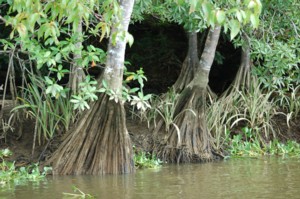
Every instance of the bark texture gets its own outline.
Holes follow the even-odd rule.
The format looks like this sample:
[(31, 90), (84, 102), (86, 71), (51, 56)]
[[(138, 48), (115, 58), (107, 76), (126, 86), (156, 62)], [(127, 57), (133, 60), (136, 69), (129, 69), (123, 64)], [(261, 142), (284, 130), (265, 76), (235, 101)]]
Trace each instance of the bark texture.
[(107, 57), (106, 66), (103, 77), (111, 89), (115, 91), (116, 93), (121, 94), (122, 88), (123, 74), (126, 44), (126, 40), (124, 38), (125, 33), (127, 33), (128, 28), (133, 7), (134, 0), (120, 0), (120, 7), (122, 14), (122, 18), (115, 18), (114, 25), (111, 30), (111, 35), (107, 52)]
[[(180, 95), (180, 97), (176, 105), (175, 115), (177, 116), (173, 123), (177, 126), (176, 128), (173, 124), (168, 132), (165, 132), (164, 138), (158, 142), (155, 143), (154, 150), (159, 157), (165, 161), (173, 163), (182, 163), (207, 161), (212, 159), (211, 148), (209, 142), (209, 135), (207, 131), (205, 119), (205, 92), (206, 88), (202, 88), (198, 86), (194, 86), (193, 88), (187, 87)], [(163, 127), (164, 123), (160, 122), (155, 130), (157, 134), (161, 127)]]
[[(158, 155), (162, 159), (169, 162), (193, 162), (208, 161), (212, 159), (213, 157), (210, 144), (210, 134), (207, 129), (205, 117), (206, 96), (206, 92), (208, 84), (208, 77), (211, 66), (212, 65), (216, 49), (220, 34), (220, 27), (214, 27), (208, 34), (203, 52), (196, 71), (192, 80), (184, 89), (176, 102), (174, 123), (168, 132), (165, 132), (164, 139), (156, 141), (154, 145), (154, 150)], [(164, 125), (163, 121), (159, 121), (155, 129), (155, 134), (158, 135)]]
[(82, 21), (81, 19), (77, 25), (77, 33), (79, 36), (79, 40), (75, 45), (75, 47), (77, 51), (78, 52), (74, 53), (73, 59), (74, 61), (73, 66), (72, 64), (69, 77), (69, 81), (68, 85), (72, 92), (72, 94), (74, 94), (78, 93), (78, 91), (79, 83), (84, 81), (84, 80), (86, 76), (82, 67), (83, 66), (78, 65), (77, 62), (78, 60), (82, 58), (81, 50), (82, 48), (82, 35), (83, 37), (82, 30)]
[(55, 153), (50, 161), (53, 162), (53, 175), (68, 175), (91, 174), (95, 175), (100, 174), (113, 173), (113, 174), (133, 172), (134, 166), (132, 151), (132, 146), (128, 132), (125, 123), (125, 113), (123, 105), (114, 102), (109, 100), (109, 96), (105, 94), (101, 94), (100, 99), (93, 104), (91, 109), (86, 111), (81, 119), (70, 132), (59, 148)]
[(256, 78), (253, 76), (251, 76), (250, 72), (251, 68), (250, 51), (250, 42), (248, 37), (245, 33), (242, 36), (243, 41), (244, 39), (244, 46), (242, 47), (241, 60), (240, 66), (235, 78), (233, 82), (229, 88), (222, 94), (222, 96), (226, 96), (230, 94), (232, 92), (238, 92), (242, 90), (247, 89), (249, 88), (251, 83), (251, 79)]
[(181, 72), (178, 78), (173, 86), (175, 92), (178, 93), (179, 93), (190, 83), (194, 76), (194, 74), (196, 70), (199, 63), (198, 52), (198, 48), (197, 33), (195, 32), (189, 32), (188, 35), (188, 52), (186, 57), (183, 63), (181, 70)]
[(241, 63), (237, 74), (233, 84), (234, 86), (239, 87), (249, 88), (250, 84), (250, 78), (251, 80), (250, 73), (251, 66), (250, 53), (250, 42), (248, 36), (245, 34), (243, 34), (242, 37), (244, 41), (244, 45), (245, 44), (242, 49), (241, 59)]

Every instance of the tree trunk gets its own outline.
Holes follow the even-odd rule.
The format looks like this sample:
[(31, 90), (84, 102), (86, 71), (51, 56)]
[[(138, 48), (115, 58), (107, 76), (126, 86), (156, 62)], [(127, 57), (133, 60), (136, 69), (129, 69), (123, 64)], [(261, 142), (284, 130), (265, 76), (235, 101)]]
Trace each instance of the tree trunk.
[[(98, 96), (98, 100), (92, 104), (90, 109), (83, 113), (74, 129), (72, 129), (60, 147), (48, 162), (53, 164), (53, 173), (66, 175), (71, 174), (103, 174), (110, 173), (114, 174), (123, 173), (129, 173), (134, 171), (134, 167), (132, 146), (126, 126), (124, 107), (120, 99), (117, 103), (113, 100), (109, 100), (110, 96), (104, 93)], [(121, 93), (122, 89), (122, 84), (124, 60), (126, 41), (122, 37), (123, 33), (127, 32), (134, 1), (135, 0), (122, 0), (119, 5), (123, 16), (116, 17), (115, 26), (111, 30), (111, 34), (108, 49), (106, 68), (102, 77), (105, 82), (107, 82), (108, 88), (113, 90), (117, 93)]]
[[(210, 30), (207, 37), (205, 45), (199, 64), (192, 80), (184, 89), (176, 103), (174, 124), (166, 134), (165, 139), (154, 144), (154, 150), (158, 155), (159, 157), (168, 162), (192, 162), (207, 161), (213, 159), (210, 143), (210, 134), (207, 128), (205, 118), (206, 94), (208, 83), (208, 77), (214, 58), (215, 52), (220, 34), (220, 27), (216, 27)], [(155, 133), (159, 132), (163, 125), (158, 125), (155, 131)]]
[(248, 37), (245, 33), (242, 36), (243, 41), (244, 39), (244, 46), (242, 47), (241, 60), (240, 66), (235, 78), (233, 82), (229, 88), (223, 93), (221, 97), (224, 96), (226, 97), (227, 96), (232, 92), (240, 91), (246, 89), (250, 88), (251, 78), (255, 78), (250, 74), (251, 67), (250, 52), (250, 42)]
[(130, 138), (126, 128), (125, 113), (124, 107), (119, 103), (117, 104), (113, 101), (109, 100), (109, 96), (105, 94), (101, 94), (98, 101), (92, 104), (90, 109), (85, 112), (80, 120), (55, 153), (51, 160), (53, 163), (53, 174), (73, 175), (84, 174), (129, 173), (133, 171), (134, 165), (132, 157), (132, 148)]
[(82, 58), (81, 50), (82, 48), (82, 41), (83, 37), (82, 28), (82, 20), (80, 20), (77, 27), (77, 30), (76, 35), (77, 33), (79, 37), (79, 41), (75, 44), (75, 47), (77, 51), (74, 55), (73, 59), (74, 63), (72, 64), (69, 76), (69, 81), (68, 85), (71, 90), (72, 94), (74, 94), (78, 93), (78, 91), (79, 83), (84, 81), (86, 75), (85, 74), (82, 67), (77, 64), (77, 61)]
[(250, 46), (250, 42), (248, 36), (244, 33), (242, 36), (243, 39), (245, 43), (243, 44), (245, 44), (242, 49), (241, 59), (241, 63), (239, 69), (239, 70), (234, 81), (234, 85), (237, 87), (240, 87), (249, 88), (250, 84)]
[(189, 32), (188, 35), (188, 52), (186, 57), (183, 63), (181, 71), (179, 76), (177, 80), (173, 86), (175, 92), (178, 93), (179, 93), (190, 83), (194, 76), (197, 66), (199, 63), (197, 41), (197, 33), (195, 32)]

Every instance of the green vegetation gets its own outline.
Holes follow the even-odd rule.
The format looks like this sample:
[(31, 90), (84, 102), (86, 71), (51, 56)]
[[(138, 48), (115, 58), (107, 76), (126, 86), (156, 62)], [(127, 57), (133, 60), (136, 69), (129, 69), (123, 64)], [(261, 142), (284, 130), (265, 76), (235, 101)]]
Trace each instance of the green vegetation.
[(74, 193), (63, 193), (64, 197), (62, 198), (73, 198), (88, 199), (95, 199), (95, 197), (89, 194), (84, 193), (84, 192), (77, 187), (75, 186), (72, 187)]
[[(16, 106), (12, 111), (17, 111), (21, 109), (23, 110), (25, 115), (32, 117), (36, 122), (36, 129), (35, 133), (36, 137), (33, 139), (37, 140), (39, 145), (43, 142), (48, 141), (54, 137), (56, 132), (60, 129), (64, 131), (69, 129), (70, 124), (75, 120), (75, 116), (73, 112), (73, 108), (72, 103), (69, 103), (65, 97), (59, 96), (54, 98), (47, 94), (47, 86), (42, 78), (32, 75), (30, 77), (31, 83), (24, 90), (24, 98), (18, 98), (20, 101), (20, 105)], [(68, 95), (64, 92), (64, 96)]]
[(237, 157), (257, 157), (265, 155), (276, 155), (286, 157), (295, 157), (300, 158), (300, 144), (294, 141), (288, 141), (284, 143), (276, 139), (269, 141), (269, 143), (261, 143), (261, 142), (252, 130), (252, 129), (246, 127), (242, 129), (242, 134), (234, 135), (231, 139), (228, 131), (227, 135), (228, 137), (226, 143), (227, 147), (226, 148), (230, 154), (230, 156)]
[[(3, 109), (0, 110), (1, 133), (0, 138), (5, 138), (17, 120), (28, 115), (34, 120), (35, 126), (33, 133), (33, 154), (36, 143), (43, 145), (52, 141), (54, 137), (63, 135), (62, 143), (46, 163), (53, 165), (53, 174), (88, 174), (129, 173), (134, 171), (133, 157), (137, 168), (156, 167), (162, 163), (159, 159), (168, 162), (196, 162), (211, 161), (216, 153), (223, 155), (227, 151), (233, 156), (281, 155), (296, 156), (299, 152), (299, 145), (294, 141), (285, 141), (279, 140), (299, 117), (300, 109), (300, 75), (299, 42), (300, 22), (298, 1), (266, 0), (247, 0), (243, 1), (227, 0), (216, 1), (200, 0), (155, 0), (128, 0), (124, 1), (108, 0), (101, 1), (93, 0), (64, 0), (52, 1), (22, 0), (14, 1), (0, 0), (0, 26), (5, 30), (0, 39), (0, 60), (5, 59), (6, 75), (4, 86), (0, 85), (4, 93), (3, 100), (9, 89), (15, 106), (11, 117), (5, 122), (3, 118)], [(170, 89), (168, 93), (157, 96), (144, 92), (144, 83), (147, 79), (142, 68), (131, 72), (130, 66), (126, 67), (125, 54), (127, 45), (133, 46), (134, 38), (128, 31), (129, 24), (148, 19), (153, 18), (160, 24), (174, 23), (183, 29), (187, 36), (187, 50), (178, 79)], [(239, 69), (234, 80), (225, 92), (217, 96), (209, 88), (210, 75), (215, 61), (221, 66), (226, 59), (217, 47), (231, 41), (242, 55), (233, 58), (240, 61)], [(153, 143), (153, 154), (142, 152), (136, 152), (135, 157), (126, 124), (125, 109), (130, 106), (133, 114), (143, 120), (147, 121), (152, 133)], [(3, 159), (9, 152), (2, 151), (2, 175), (22, 175), (29, 179), (38, 174), (37, 166), (16, 170), (14, 163), (8, 163)], [(283, 117), (286, 122), (286, 129), (277, 124), (278, 117)], [(14, 79), (17, 72), (21, 77), (20, 89), (16, 84)], [(140, 57), (151, 59), (157, 60), (144, 52)], [(96, 68), (100, 74), (94, 76), (90, 73)], [(140, 66), (140, 62), (131, 64)]]
[(139, 152), (135, 152), (134, 159), (135, 166), (137, 169), (144, 168), (156, 168), (160, 167), (163, 162), (159, 159), (153, 154), (148, 153), (150, 152), (137, 151)]
[(52, 169), (49, 167), (44, 167), (44, 171), (40, 172), (38, 164), (34, 164), (30, 166), (16, 168), (16, 166), (14, 162), (9, 162), (4, 159), (13, 154), (12, 153), (11, 151), (7, 149), (4, 149), (0, 150), (0, 187), (2, 187), (8, 185), (12, 183), (16, 185), (24, 183), (29, 181), (34, 182), (45, 179), (46, 174)]

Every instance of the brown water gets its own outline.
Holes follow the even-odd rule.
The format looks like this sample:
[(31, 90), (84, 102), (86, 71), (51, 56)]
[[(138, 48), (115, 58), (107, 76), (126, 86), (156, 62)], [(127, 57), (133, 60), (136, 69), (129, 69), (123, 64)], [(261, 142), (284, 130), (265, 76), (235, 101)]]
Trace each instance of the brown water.
[(33, 183), (11, 187), (10, 190), (5, 190), (1, 187), (0, 198), (7, 199), (15, 198), (20, 199), (51, 199), (70, 198), (63, 195), (63, 192), (73, 193), (71, 188), (73, 184), (85, 192), (95, 196), (99, 199), (116, 199), (120, 198), (129, 199), (179, 199), (184, 198), (188, 199), (199, 198), (286, 198), (300, 198), (300, 159), (232, 159), (226, 161), (202, 164), (168, 165), (158, 169), (139, 170), (135, 174), (112, 176), (114, 175), (100, 176), (79, 176), (57, 177), (50, 177), (45, 181), (38, 183)]

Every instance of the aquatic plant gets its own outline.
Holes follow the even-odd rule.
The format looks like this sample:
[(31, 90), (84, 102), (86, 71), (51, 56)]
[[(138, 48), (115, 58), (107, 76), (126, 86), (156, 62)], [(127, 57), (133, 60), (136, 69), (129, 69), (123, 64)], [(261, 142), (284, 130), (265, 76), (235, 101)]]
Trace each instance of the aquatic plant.
[(236, 157), (256, 157), (266, 155), (276, 155), (286, 157), (300, 157), (300, 144), (295, 141), (280, 142), (277, 138), (266, 143), (261, 142), (258, 137), (254, 135), (254, 131), (250, 128), (244, 127), (241, 134), (234, 135), (231, 139), (228, 135), (227, 138), (227, 149), (231, 156)]
[(95, 199), (95, 197), (89, 194), (84, 193), (84, 192), (77, 187), (75, 186), (72, 187), (74, 193), (66, 193), (64, 192), (63, 194), (65, 199), (66, 198), (74, 198), (89, 199)]
[(156, 168), (160, 167), (163, 162), (159, 159), (157, 158), (155, 154), (152, 154), (148, 152), (140, 151), (136, 152), (135, 147), (134, 148), (135, 152), (134, 157), (134, 161), (136, 169), (137, 168)]
[(38, 163), (30, 165), (30, 166), (19, 167), (19, 169), (15, 164), (15, 162), (6, 161), (5, 158), (6, 158), (12, 155), (12, 152), (8, 149), (3, 149), (1, 150), (0, 151), (0, 187), (6, 185), (10, 183), (19, 184), (24, 183), (28, 181), (35, 182), (41, 180), (43, 180), (47, 174), (51, 169), (51, 167), (44, 167), (43, 171), (41, 173), (40, 171)]

